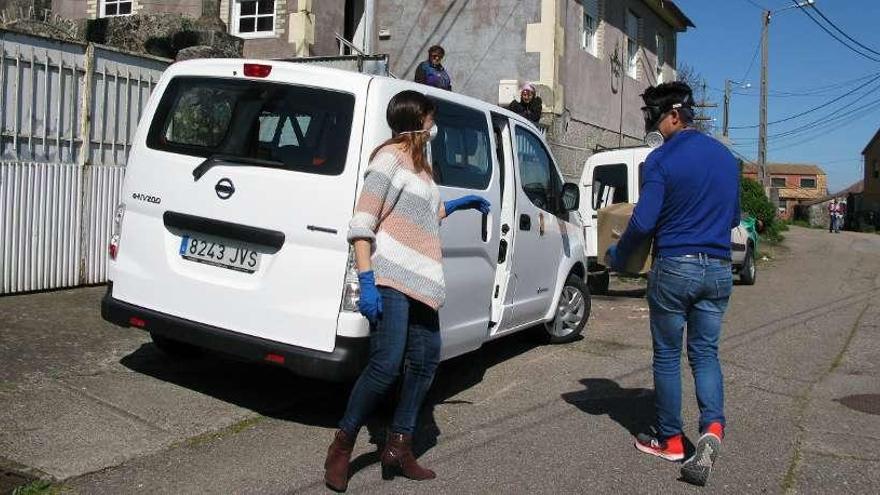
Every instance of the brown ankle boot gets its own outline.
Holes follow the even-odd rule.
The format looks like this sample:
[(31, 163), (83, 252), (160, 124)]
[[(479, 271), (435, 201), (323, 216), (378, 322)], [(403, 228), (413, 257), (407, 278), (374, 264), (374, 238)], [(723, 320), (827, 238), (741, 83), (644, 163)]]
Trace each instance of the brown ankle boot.
[(381, 456), (382, 478), (386, 480), (394, 479), (395, 474), (400, 474), (407, 478), (418, 481), (432, 479), (437, 476), (434, 471), (421, 467), (417, 462), (412, 450), (412, 436), (398, 433), (391, 433)]
[(325, 482), (328, 487), (335, 491), (344, 492), (347, 488), (349, 477), (349, 466), (352, 453), (355, 442), (355, 438), (351, 438), (341, 429), (336, 432), (334, 439), (329, 448), (325, 462)]

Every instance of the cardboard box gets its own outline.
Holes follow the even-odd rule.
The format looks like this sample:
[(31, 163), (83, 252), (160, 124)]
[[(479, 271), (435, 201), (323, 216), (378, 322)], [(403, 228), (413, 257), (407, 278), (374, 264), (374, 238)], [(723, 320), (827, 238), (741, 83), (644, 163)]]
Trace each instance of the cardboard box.
[[(597, 223), (598, 255), (600, 263), (604, 263), (605, 254), (610, 245), (616, 244), (625, 231), (628, 225), (634, 210), (634, 205), (627, 203), (618, 203), (599, 210)], [(650, 271), (652, 261), (651, 250), (653, 240), (649, 239), (635, 249), (626, 261), (623, 273), (634, 274), (643, 274)]]

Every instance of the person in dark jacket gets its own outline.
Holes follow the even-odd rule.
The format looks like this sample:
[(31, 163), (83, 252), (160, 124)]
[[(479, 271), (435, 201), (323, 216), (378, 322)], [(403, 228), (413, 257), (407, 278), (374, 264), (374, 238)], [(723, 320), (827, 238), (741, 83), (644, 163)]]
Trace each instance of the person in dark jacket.
[(428, 59), (420, 63), (416, 68), (414, 80), (419, 83), (451, 91), (452, 87), (451, 83), (451, 79), (445, 68), (441, 63), (445, 55), (445, 50), (440, 45), (434, 45), (429, 48), (428, 53)]
[(508, 105), (508, 109), (526, 118), (535, 123), (539, 122), (542, 112), (542, 99), (536, 95), (535, 87), (531, 83), (527, 83), (522, 86), (520, 94), (520, 101), (514, 100)]
[(694, 456), (683, 463), (681, 473), (684, 480), (699, 485), (706, 483), (720, 448), (725, 426), (723, 380), (718, 354), (722, 323), (732, 289), (730, 230), (740, 222), (738, 161), (723, 144), (691, 127), (694, 117), (692, 91), (685, 83), (671, 82), (648, 88), (643, 95), (646, 131), (660, 131), (666, 142), (650, 153), (645, 162), (640, 197), (627, 228), (616, 245), (610, 247), (607, 256), (613, 270), (619, 271), (636, 247), (653, 239), (654, 261), (648, 280), (648, 299), (653, 347), (653, 370), (655, 394), (656, 433), (637, 435), (634, 446), (640, 451), (672, 461), (679, 461), (685, 458), (683, 427), (681, 416), (681, 380), (680, 365), (683, 343), (686, 339), (687, 356), (693, 374), (699, 411), (700, 436)]

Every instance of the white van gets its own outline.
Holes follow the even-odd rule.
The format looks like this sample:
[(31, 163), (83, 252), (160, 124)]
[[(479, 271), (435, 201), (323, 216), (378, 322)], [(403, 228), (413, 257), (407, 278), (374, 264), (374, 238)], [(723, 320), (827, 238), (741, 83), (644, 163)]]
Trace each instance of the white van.
[[(602, 264), (605, 253), (598, 253), (597, 224), (597, 211), (612, 204), (621, 203), (638, 203), (644, 162), (654, 148), (647, 146), (636, 146), (609, 150), (596, 153), (588, 158), (584, 167), (580, 182), (582, 200), (578, 211), (583, 222), (585, 254), (588, 261), (590, 287), (594, 293), (603, 293), (607, 291), (610, 277), (608, 269)], [(756, 273), (755, 255), (757, 247), (755, 236), (750, 234), (746, 227), (741, 224), (731, 231), (732, 270), (739, 275), (741, 282), (746, 285), (754, 284)]]
[(110, 250), (110, 284), (102, 305), (102, 316), (113, 324), (149, 330), (157, 346), (172, 353), (196, 347), (284, 366), (299, 374), (340, 381), (356, 376), (367, 360), (369, 324), (357, 311), (358, 285), (346, 234), (369, 154), (391, 134), (384, 117), (389, 99), (402, 90), (421, 91), (436, 101), (438, 133), (429, 150), (442, 198), (449, 199), (476, 193), (490, 200), (493, 212), (464, 211), (444, 220), (441, 230), (448, 297), (440, 313), (444, 360), (479, 348), (485, 341), (537, 325), (549, 342), (565, 342), (578, 338), (589, 316), (590, 298), (585, 284), (586, 264), (580, 227), (568, 219), (578, 207), (578, 185), (564, 183), (545, 142), (533, 124), (511, 112), (475, 99), (406, 81), (287, 62), (212, 59), (175, 63), (163, 74), (134, 137)]

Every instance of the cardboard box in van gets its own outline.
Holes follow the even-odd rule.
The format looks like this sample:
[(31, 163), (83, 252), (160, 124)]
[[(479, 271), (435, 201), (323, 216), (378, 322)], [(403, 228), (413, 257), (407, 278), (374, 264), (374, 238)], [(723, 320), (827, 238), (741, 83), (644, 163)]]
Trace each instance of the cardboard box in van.
[[(617, 203), (602, 209), (597, 212), (598, 217), (597, 221), (598, 255), (603, 258), (609, 247), (618, 242), (628, 226), (634, 210), (635, 205), (628, 203)], [(637, 247), (626, 262), (623, 273), (636, 274), (644, 274), (650, 270), (652, 262), (651, 252), (652, 242), (648, 240)]]

